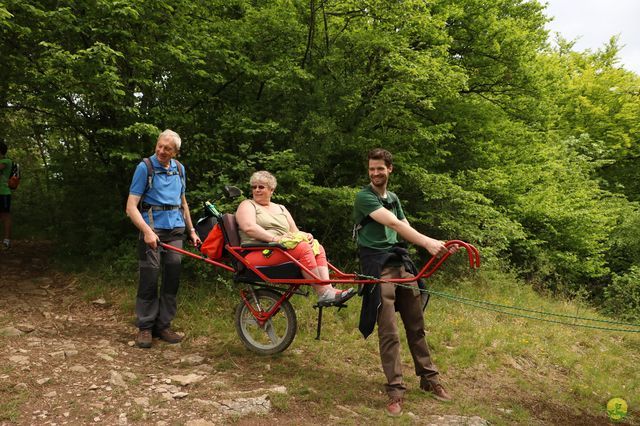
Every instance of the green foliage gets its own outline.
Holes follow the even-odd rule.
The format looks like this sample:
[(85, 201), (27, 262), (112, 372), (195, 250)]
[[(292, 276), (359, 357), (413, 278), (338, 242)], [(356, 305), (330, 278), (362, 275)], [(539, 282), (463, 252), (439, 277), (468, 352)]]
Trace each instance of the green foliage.
[[(123, 211), (133, 170), (140, 158), (150, 155), (158, 132), (167, 127), (179, 132), (184, 142), (179, 158), (187, 167), (188, 197), (197, 219), (204, 200), (215, 201), (222, 211), (233, 211), (238, 203), (224, 198), (223, 185), (230, 184), (246, 189), (250, 174), (264, 168), (278, 176), (277, 201), (287, 204), (299, 225), (321, 239), (333, 262), (351, 267), (354, 256), (350, 220), (353, 196), (366, 181), (365, 158), (367, 149), (381, 145), (396, 154), (391, 189), (400, 195), (413, 226), (436, 238), (468, 240), (478, 246), (485, 258), (503, 263), (546, 288), (572, 293), (584, 287), (595, 301), (602, 298), (602, 288), (640, 265), (634, 227), (638, 208), (626, 200), (639, 200), (638, 169), (640, 121), (638, 76), (615, 65), (619, 48), (615, 37), (599, 51), (574, 52), (572, 42), (558, 40), (558, 47), (548, 47), (543, 4), (536, 1), (505, 0), (371, 1), (365, 5), (355, 0), (301, 2), (289, 0), (258, 2), (245, 0), (197, 2), (182, 0), (146, 2), (7, 0), (0, 7), (3, 67), (0, 71), (0, 135), (10, 143), (10, 155), (22, 163), (25, 177), (14, 203), (18, 233), (48, 235), (60, 242), (60, 253), (102, 258), (110, 250), (127, 268), (127, 250), (136, 233)], [(215, 273), (194, 268), (193, 274), (209, 279)]]
[(476, 183), (482, 183), (481, 189), (492, 198), (500, 200), (500, 204), (507, 209), (507, 214), (521, 224), (526, 233), (526, 238), (513, 241), (511, 255), (515, 263), (521, 265), (528, 275), (545, 281), (551, 279), (551, 283), (576, 283), (599, 278), (606, 274), (605, 257), (608, 247), (607, 237), (612, 230), (617, 216), (614, 200), (599, 189), (597, 183), (588, 177), (589, 164), (570, 150), (553, 150), (540, 148), (537, 160), (546, 166), (541, 170), (533, 164), (512, 164), (508, 170), (500, 168), (484, 171), (482, 177), (475, 173)]
[(453, 179), (442, 174), (431, 174), (418, 166), (405, 166), (399, 165), (396, 170), (400, 175), (401, 187), (408, 188), (400, 196), (406, 200), (405, 205), (411, 224), (424, 233), (444, 240), (457, 239), (471, 241), (483, 248), (483, 257), (492, 258), (507, 251), (511, 242), (523, 239), (525, 235), (520, 225), (495, 209), (493, 202), (478, 192), (466, 190)]
[(631, 322), (640, 322), (640, 267), (634, 265), (629, 272), (623, 275), (614, 275), (612, 283), (607, 286), (604, 291), (604, 296), (603, 311), (607, 313)]
[(623, 274), (630, 270), (634, 265), (638, 265), (638, 259), (640, 259), (640, 211), (636, 203), (635, 205), (622, 206), (618, 225), (614, 230), (611, 236), (611, 249), (609, 259), (612, 271), (618, 274)]
[(570, 44), (561, 40), (558, 55), (554, 55), (555, 67), (559, 68), (557, 77), (562, 83), (562, 90), (558, 92), (558, 129), (566, 136), (578, 137), (585, 134), (589, 139), (588, 143), (577, 145), (577, 150), (598, 162), (598, 175), (603, 178), (603, 185), (611, 191), (622, 193), (632, 200), (638, 200), (639, 188), (636, 180), (629, 172), (637, 167), (640, 150), (637, 142), (640, 136), (640, 104), (638, 100), (640, 83), (640, 76), (616, 66), (618, 52), (621, 48), (616, 37), (612, 37), (608, 44), (598, 51), (579, 54), (568, 51)]

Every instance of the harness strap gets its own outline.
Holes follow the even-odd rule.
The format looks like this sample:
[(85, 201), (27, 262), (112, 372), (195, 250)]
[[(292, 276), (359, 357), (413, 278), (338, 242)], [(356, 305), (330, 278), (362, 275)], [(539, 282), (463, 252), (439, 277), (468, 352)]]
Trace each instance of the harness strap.
[(153, 209), (151, 208), (149, 208), (147, 212), (148, 214), (149, 224), (151, 228), (155, 232), (154, 220), (153, 215)]
[[(144, 196), (153, 186), (153, 180), (155, 173), (149, 156), (142, 159), (147, 169), (147, 180), (144, 193), (140, 199), (139, 206), (140, 211), (147, 210), (149, 220), (149, 224), (152, 229), (156, 229), (154, 227), (153, 211), (162, 211), (177, 210), (183, 207), (180, 205), (152, 205), (143, 202)], [(177, 166), (177, 173), (181, 180), (182, 188), (185, 188), (185, 181), (183, 173), (183, 166), (177, 159), (173, 159)], [(171, 172), (167, 174), (173, 174), (176, 172)]]
[[(371, 187), (371, 185), (367, 185), (364, 189), (368, 189), (372, 193), (373, 193), (380, 202), (382, 206), (388, 210), (392, 210), (398, 204), (398, 200), (397, 196), (393, 193), (389, 191), (386, 192), (389, 194), (387, 199), (380, 197)], [(353, 225), (352, 234), (352, 239), (357, 240), (358, 236), (358, 232), (368, 224), (376, 221), (367, 215), (358, 223)]]
[[(146, 157), (142, 160), (146, 166), (147, 170), (147, 182), (145, 192), (153, 187), (153, 178), (156, 173), (153, 168), (153, 166), (149, 157)], [(185, 185), (185, 179), (183, 173), (183, 166), (180, 161), (174, 158), (173, 160), (177, 166), (177, 173), (180, 177), (183, 189)], [(161, 172), (164, 173), (171, 174), (175, 174), (175, 172)]]

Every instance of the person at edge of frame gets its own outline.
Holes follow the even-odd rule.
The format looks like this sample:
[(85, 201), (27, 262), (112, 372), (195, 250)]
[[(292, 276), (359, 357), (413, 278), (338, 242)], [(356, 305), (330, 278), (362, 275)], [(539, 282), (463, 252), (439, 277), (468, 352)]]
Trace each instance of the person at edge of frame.
[(0, 139), (0, 221), (2, 222), (4, 231), (3, 236), (2, 247), (5, 249), (9, 249), (11, 245), (11, 227), (12, 223), (11, 210), (11, 190), (8, 185), (8, 181), (10, 176), (13, 163), (11, 159), (6, 156), (8, 148), (4, 141)]

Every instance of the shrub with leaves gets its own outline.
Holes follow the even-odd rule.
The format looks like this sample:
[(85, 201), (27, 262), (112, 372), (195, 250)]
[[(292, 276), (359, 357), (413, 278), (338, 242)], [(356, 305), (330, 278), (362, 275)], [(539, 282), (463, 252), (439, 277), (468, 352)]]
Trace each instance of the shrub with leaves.
[(634, 265), (627, 274), (621, 275), (615, 275), (612, 282), (604, 291), (604, 295), (605, 299), (603, 305), (603, 311), (627, 321), (635, 322), (640, 321), (640, 267)]

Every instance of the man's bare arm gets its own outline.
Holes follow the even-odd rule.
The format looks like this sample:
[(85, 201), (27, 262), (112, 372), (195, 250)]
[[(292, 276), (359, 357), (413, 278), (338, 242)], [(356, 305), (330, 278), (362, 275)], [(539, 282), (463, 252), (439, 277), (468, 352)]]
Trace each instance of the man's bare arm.
[(131, 219), (133, 223), (143, 234), (145, 243), (149, 245), (153, 249), (157, 248), (158, 237), (153, 230), (145, 221), (138, 209), (138, 204), (140, 200), (141, 196), (129, 194), (126, 207), (126, 213)]
[(443, 255), (448, 251), (443, 242), (424, 235), (413, 228), (406, 219), (402, 220), (399, 219), (392, 213), (384, 207), (381, 207), (368, 215), (375, 221), (392, 229), (398, 233), (401, 237), (410, 242), (426, 249), (430, 254), (439, 256)]

